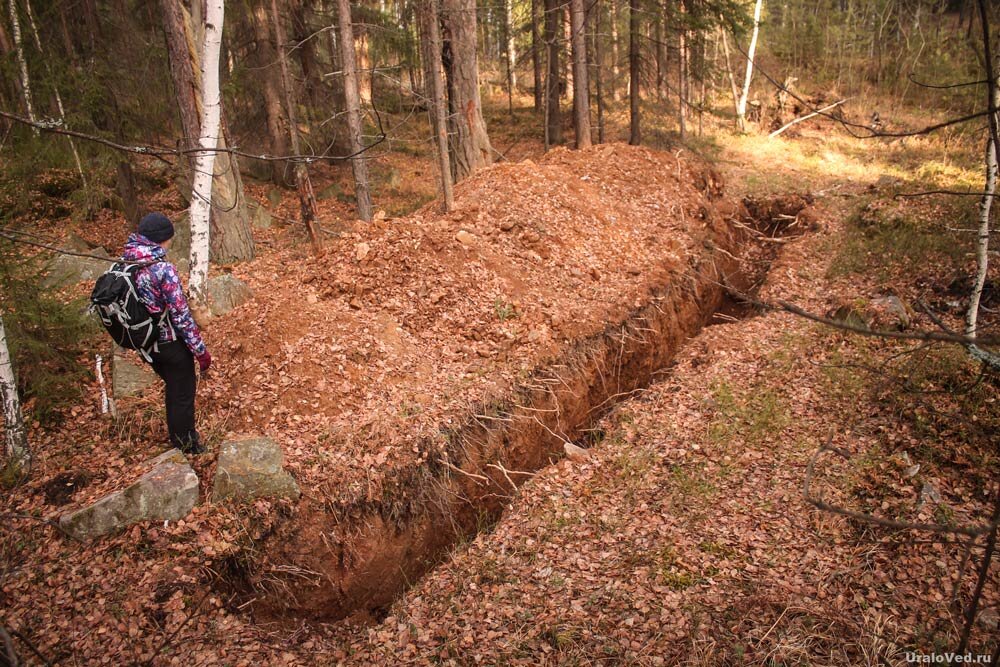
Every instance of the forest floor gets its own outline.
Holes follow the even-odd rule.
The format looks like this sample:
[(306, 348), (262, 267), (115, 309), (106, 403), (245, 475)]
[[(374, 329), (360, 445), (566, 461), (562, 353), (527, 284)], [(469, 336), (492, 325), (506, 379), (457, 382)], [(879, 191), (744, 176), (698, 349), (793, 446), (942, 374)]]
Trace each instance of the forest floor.
[[(0, 511), (14, 518), (4, 536), (0, 625), (15, 629), (50, 660), (183, 664), (447, 663), (460, 664), (903, 664), (905, 652), (953, 649), (975, 578), (962, 542), (947, 537), (892, 531), (816, 510), (802, 497), (807, 465), (825, 441), (852, 458), (824, 453), (816, 464), (813, 491), (833, 503), (903, 521), (982, 524), (989, 513), (988, 482), (996, 477), (997, 388), (956, 349), (857, 337), (785, 314), (740, 309), (694, 336), (651, 386), (621, 401), (597, 426), (588, 458), (544, 466), (506, 500), (500, 520), (478, 532), (381, 614), (332, 623), (253, 612), (254, 594), (232, 595), (235, 566), (259, 567), (258, 542), (293, 521), (303, 507), (262, 501), (234, 509), (205, 504), (174, 526), (143, 525), (87, 546), (68, 542), (42, 520), (115, 487), (158, 448), (164, 432), (155, 395), (126, 405), (128, 417), (109, 424), (90, 402), (73, 408), (61, 426), (34, 429), (38, 468), (32, 481), (4, 497)], [(267, 432), (277, 437), (309, 503), (353, 508), (386, 496), (387, 473), (445, 453), (407, 447), (471, 406), (487, 405), (541, 363), (562, 358), (570, 343), (620, 319), (655, 283), (704, 249), (697, 215), (724, 217), (734, 204), (711, 193), (716, 178), (693, 157), (611, 145), (582, 154), (558, 150), (536, 163), (500, 165), (459, 189), (459, 209), (449, 217), (428, 210), (368, 226), (336, 224), (325, 257), (311, 258), (298, 228), (282, 226), (258, 235), (259, 259), (232, 270), (255, 288), (256, 299), (207, 332), (219, 364), (200, 389), (204, 428), (212, 445), (237, 432)], [(961, 147), (923, 139), (872, 146), (808, 128), (787, 139), (721, 136), (699, 144), (723, 173), (729, 198), (808, 192), (814, 200), (807, 233), (758, 243), (767, 253), (740, 254), (751, 274), (770, 264), (759, 298), (786, 299), (823, 315), (846, 305), (886, 326), (903, 324), (878, 301), (892, 295), (907, 305), (907, 327), (933, 327), (919, 303), (951, 325), (960, 318), (962, 284), (970, 274), (968, 238), (947, 228), (971, 226), (972, 202), (893, 198), (898, 191), (979, 186)], [(994, 568), (972, 642), (974, 654), (994, 650), (1000, 584)], [(306, 598), (316, 572), (305, 571), (293, 590)], [(204, 484), (211, 482), (212, 456), (194, 462)], [(291, 317), (282, 306), (296, 292), (305, 301)]]

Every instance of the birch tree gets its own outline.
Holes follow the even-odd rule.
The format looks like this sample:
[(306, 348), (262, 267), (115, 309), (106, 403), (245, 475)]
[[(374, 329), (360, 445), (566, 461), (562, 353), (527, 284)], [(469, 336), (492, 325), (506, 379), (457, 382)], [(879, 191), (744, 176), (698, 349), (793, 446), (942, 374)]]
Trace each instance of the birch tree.
[[(166, 39), (170, 73), (184, 137), (183, 145), (185, 149), (194, 147), (201, 136), (201, 114), (202, 110), (200, 64), (197, 44), (203, 42), (203, 35), (191, 25), (195, 20), (179, 0), (159, 0)], [(216, 154), (214, 165), (215, 177), (212, 190), (213, 210), (210, 219), (211, 260), (220, 263), (249, 260), (254, 257), (254, 245), (250, 227), (243, 185), (236, 156), (224, 151)], [(219, 148), (227, 148), (224, 118), (220, 108)], [(193, 155), (184, 165), (194, 171), (198, 157)], [(193, 186), (193, 179), (185, 182)]]
[(762, 8), (763, 0), (756, 0), (753, 17), (753, 24), (751, 38), (747, 53), (747, 63), (743, 86), (737, 105), (737, 120), (740, 131), (746, 131), (746, 109), (753, 72), (755, 55), (759, 32), (760, 19)]
[(573, 66), (573, 86), (574, 124), (577, 149), (587, 148), (591, 146), (588, 70), (587, 66), (584, 0), (571, 0), (570, 12), (572, 33), (571, 37)]
[(370, 223), (373, 215), (368, 176), (368, 166), (363, 154), (362, 131), (358, 77), (354, 41), (354, 34), (349, 0), (338, 0), (337, 4), (340, 35), (341, 58), (346, 106), (352, 170), (355, 184), (355, 196), (359, 219)]
[(190, 287), (193, 303), (204, 312), (207, 302), (206, 285), (208, 272), (210, 245), (210, 220), (214, 166), (219, 140), (221, 109), (221, 98), (219, 80), (219, 63), (224, 15), (224, 0), (206, 0), (204, 39), (201, 57), (201, 93), (202, 107), (200, 120), (201, 132), (199, 144), (201, 149), (196, 153), (190, 213), (191, 232)]
[[(43, 52), (41, 39), (31, 6), (30, 0), (25, 0), (25, 7), (34, 40), (35, 45), (39, 53)], [(87, 181), (75, 142), (71, 136), (66, 136), (69, 143), (82, 184), (86, 187)], [(53, 95), (59, 115), (59, 120), (61, 125), (65, 126), (65, 111), (61, 95), (59, 89), (53, 83)], [(48, 59), (43, 59), (48, 74), (50, 79), (54, 80), (52, 69)]]
[(5, 436), (5, 454), (7, 459), (6, 470), (12, 472), (16, 477), (29, 472), (31, 465), (31, 455), (28, 447), (27, 436), (20, 405), (14, 371), (6, 337), (2, 316), (0, 316), (0, 400), (3, 404)]
[[(37, 121), (34, 109), (30, 79), (24, 51), (19, 19), (15, 0), (9, 0), (9, 9), (11, 17), (15, 51), (19, 69), (19, 73), (23, 96), (28, 117), (33, 122)], [(33, 128), (34, 135), (39, 136), (39, 128)]]

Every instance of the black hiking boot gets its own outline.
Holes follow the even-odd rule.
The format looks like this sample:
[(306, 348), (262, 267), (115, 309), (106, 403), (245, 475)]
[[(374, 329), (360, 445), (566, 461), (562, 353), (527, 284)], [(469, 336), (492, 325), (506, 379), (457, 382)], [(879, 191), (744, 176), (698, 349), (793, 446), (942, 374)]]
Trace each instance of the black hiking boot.
[(194, 456), (202, 454), (208, 450), (200, 443), (200, 440), (197, 434), (193, 433), (188, 437), (179, 440), (176, 445), (184, 455), (190, 455)]

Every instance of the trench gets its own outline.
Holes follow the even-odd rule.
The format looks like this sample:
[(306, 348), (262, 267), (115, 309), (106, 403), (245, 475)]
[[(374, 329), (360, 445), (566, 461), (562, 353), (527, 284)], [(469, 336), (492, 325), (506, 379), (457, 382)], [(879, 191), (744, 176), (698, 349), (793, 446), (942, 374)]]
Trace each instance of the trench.
[(227, 595), (232, 608), (250, 612), (254, 620), (272, 622), (296, 621), (380, 620), (399, 596), (442, 561), (460, 543), (497, 524), (516, 489), (534, 473), (563, 458), (566, 441), (586, 448), (600, 440), (594, 424), (622, 401), (648, 385), (670, 364), (679, 350), (704, 327), (754, 315), (751, 308), (730, 296), (727, 286), (746, 294), (759, 286), (777, 253), (776, 246), (763, 246), (754, 240), (754, 228), (774, 237), (783, 232), (774, 225), (788, 217), (787, 206), (777, 217), (745, 218), (752, 224), (736, 226), (717, 220), (710, 224), (703, 252), (692, 258), (684, 270), (669, 275), (626, 318), (574, 343), (561, 359), (536, 370), (504, 402), (467, 416), (459, 425), (442, 431), (447, 440), (447, 464), (431, 460), (400, 475), (391, 499), (362, 505), (336, 507), (305, 495), (296, 512), (255, 547), (265, 553), (253, 562), (243, 555), (224, 563), (217, 585)]

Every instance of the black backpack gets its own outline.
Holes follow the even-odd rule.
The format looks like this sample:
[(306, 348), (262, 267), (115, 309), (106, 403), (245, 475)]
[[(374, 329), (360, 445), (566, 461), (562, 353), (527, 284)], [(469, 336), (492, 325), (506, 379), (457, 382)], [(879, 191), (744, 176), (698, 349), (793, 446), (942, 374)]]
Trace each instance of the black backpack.
[(131, 263), (122, 261), (115, 264), (98, 278), (91, 295), (91, 305), (90, 310), (98, 314), (103, 325), (117, 344), (122, 347), (135, 350), (148, 362), (152, 362), (151, 353), (158, 350), (159, 327), (165, 321), (169, 324), (168, 312), (166, 308), (160, 314), (152, 315), (139, 298), (136, 283), (137, 272), (152, 263)]

